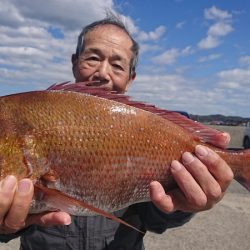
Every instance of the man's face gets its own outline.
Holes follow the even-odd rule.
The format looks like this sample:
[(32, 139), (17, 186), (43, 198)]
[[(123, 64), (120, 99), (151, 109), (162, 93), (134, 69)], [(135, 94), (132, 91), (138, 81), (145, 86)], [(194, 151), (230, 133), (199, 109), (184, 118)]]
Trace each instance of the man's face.
[(105, 87), (111, 90), (115, 90), (121, 93), (125, 92), (136, 75), (130, 75), (130, 63), (132, 56), (131, 46), (132, 48), (132, 42), (128, 35), (121, 29), (113, 25), (103, 25), (98, 27), (97, 27), (87, 33), (85, 37), (85, 47), (79, 58), (72, 62), (73, 64), (73, 71), (76, 82), (85, 81), (100, 81), (100, 85)]

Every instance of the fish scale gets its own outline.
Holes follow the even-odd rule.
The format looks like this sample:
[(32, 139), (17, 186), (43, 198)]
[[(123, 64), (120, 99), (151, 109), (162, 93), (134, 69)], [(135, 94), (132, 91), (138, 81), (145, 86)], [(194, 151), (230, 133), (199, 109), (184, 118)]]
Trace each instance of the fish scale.
[[(26, 177), (32, 178), (34, 183), (46, 188), (47, 192), (56, 190), (70, 198), (87, 203), (94, 207), (107, 212), (112, 212), (136, 203), (150, 200), (149, 191), (149, 185), (151, 181), (156, 180), (160, 182), (166, 190), (173, 188), (174, 182), (169, 170), (169, 166), (173, 160), (180, 160), (183, 152), (193, 152), (196, 144), (204, 144), (198, 137), (180, 126), (164, 117), (145, 110), (115, 101), (86, 94), (68, 91), (36, 91), (0, 97), (0, 166), (1, 180), (9, 174), (13, 174), (19, 179)], [(232, 170), (242, 176), (249, 178), (249, 171), (242, 159), (249, 161), (249, 152), (241, 153), (227, 151), (205, 143), (231, 164)], [(41, 203), (44, 210), (53, 209), (61, 209), (76, 215), (90, 215), (94, 212), (71, 203), (65, 197), (65, 203), (55, 204), (55, 201), (49, 200), (45, 201), (39, 198), (41, 200), (33, 203), (32, 212), (41, 212)]]
[[(102, 180), (105, 175), (107, 180), (115, 178), (114, 188), (116, 189), (115, 195), (110, 199), (118, 201), (115, 197), (126, 197), (126, 189), (130, 193), (134, 193), (132, 188), (126, 188), (130, 185), (136, 186), (140, 173), (145, 168), (147, 174), (142, 176), (149, 178), (145, 183), (151, 182), (154, 178), (152, 173), (150, 174), (147, 168), (151, 166), (157, 165), (157, 158), (161, 163), (163, 171), (167, 172), (165, 168), (166, 164), (169, 160), (163, 155), (164, 143), (157, 135), (159, 131), (163, 130), (162, 123), (167, 123), (165, 120), (148, 112), (142, 112), (141, 110), (121, 104), (110, 105), (110, 101), (98, 98), (92, 96), (75, 93), (60, 93), (39, 92), (31, 94), (22, 99), (21, 96), (12, 96), (17, 99), (21, 106), (18, 117), (12, 117), (12, 122), (15, 123), (27, 124), (23, 128), (17, 126), (15, 129), (26, 136), (32, 136), (34, 141), (37, 157), (46, 158), (48, 162), (48, 167), (54, 170), (60, 178), (61, 187), (65, 187), (67, 194), (72, 194), (75, 188), (85, 189), (87, 200), (91, 199), (91, 194), (96, 187), (97, 183), (101, 184), (102, 191), (98, 196), (100, 199), (106, 192), (106, 182)], [(76, 181), (75, 187), (67, 188), (68, 178), (71, 174)], [(129, 184), (127, 179), (123, 180), (125, 176), (132, 176)], [(110, 176), (106, 175), (106, 168), (110, 169)], [(152, 155), (152, 151), (157, 148), (156, 155)], [(160, 122), (155, 122), (151, 116), (156, 119), (160, 120)], [(149, 199), (148, 190), (144, 195)], [(138, 120), (133, 118), (136, 116), (141, 118)], [(125, 203), (121, 199), (118, 204)], [(105, 210), (107, 204), (101, 208)], [(146, 142), (150, 137), (150, 143)], [(78, 173), (83, 171), (83, 175)], [(82, 185), (83, 181), (87, 185)]]

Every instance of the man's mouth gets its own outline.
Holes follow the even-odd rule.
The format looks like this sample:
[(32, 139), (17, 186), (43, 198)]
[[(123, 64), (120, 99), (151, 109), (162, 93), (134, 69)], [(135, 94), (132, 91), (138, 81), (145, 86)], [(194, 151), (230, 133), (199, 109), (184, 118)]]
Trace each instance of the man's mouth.
[(105, 86), (110, 82), (106, 81), (98, 80), (94, 80), (89, 82), (85, 85), (90, 86)]

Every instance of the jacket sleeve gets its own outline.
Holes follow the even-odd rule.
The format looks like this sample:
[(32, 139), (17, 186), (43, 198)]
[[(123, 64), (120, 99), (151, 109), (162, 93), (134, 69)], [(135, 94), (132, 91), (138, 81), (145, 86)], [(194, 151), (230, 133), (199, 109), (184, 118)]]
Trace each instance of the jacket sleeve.
[(176, 227), (181, 226), (189, 221), (194, 215), (193, 213), (184, 212), (180, 211), (176, 211), (171, 213), (165, 213), (161, 211), (151, 202), (147, 202), (143, 204), (143, 209), (140, 208), (140, 216), (146, 230), (161, 234), (162, 233), (167, 229)]
[(5, 243), (9, 242), (9, 241), (19, 237), (32, 227), (32, 226), (25, 228), (15, 233), (7, 234), (0, 234), (0, 242)]

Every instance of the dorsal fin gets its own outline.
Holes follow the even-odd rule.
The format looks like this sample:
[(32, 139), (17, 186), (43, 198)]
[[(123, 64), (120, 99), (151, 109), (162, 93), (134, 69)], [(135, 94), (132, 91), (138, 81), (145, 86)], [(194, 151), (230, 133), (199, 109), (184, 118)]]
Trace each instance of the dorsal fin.
[(194, 135), (194, 136), (199, 137), (200, 141), (206, 143), (211, 144), (220, 148), (226, 148), (230, 139), (227, 133), (222, 132), (215, 129), (210, 128), (200, 123), (194, 121), (176, 112), (165, 110), (158, 108), (153, 105), (148, 104), (136, 101), (132, 101), (129, 96), (123, 94), (119, 94), (115, 91), (110, 91), (100, 86), (88, 86), (99, 82), (89, 81), (87, 82), (82, 82), (76, 83), (66, 82), (50, 86), (47, 90), (55, 90), (70, 91), (84, 93), (116, 101), (122, 103), (154, 113), (177, 124)]

